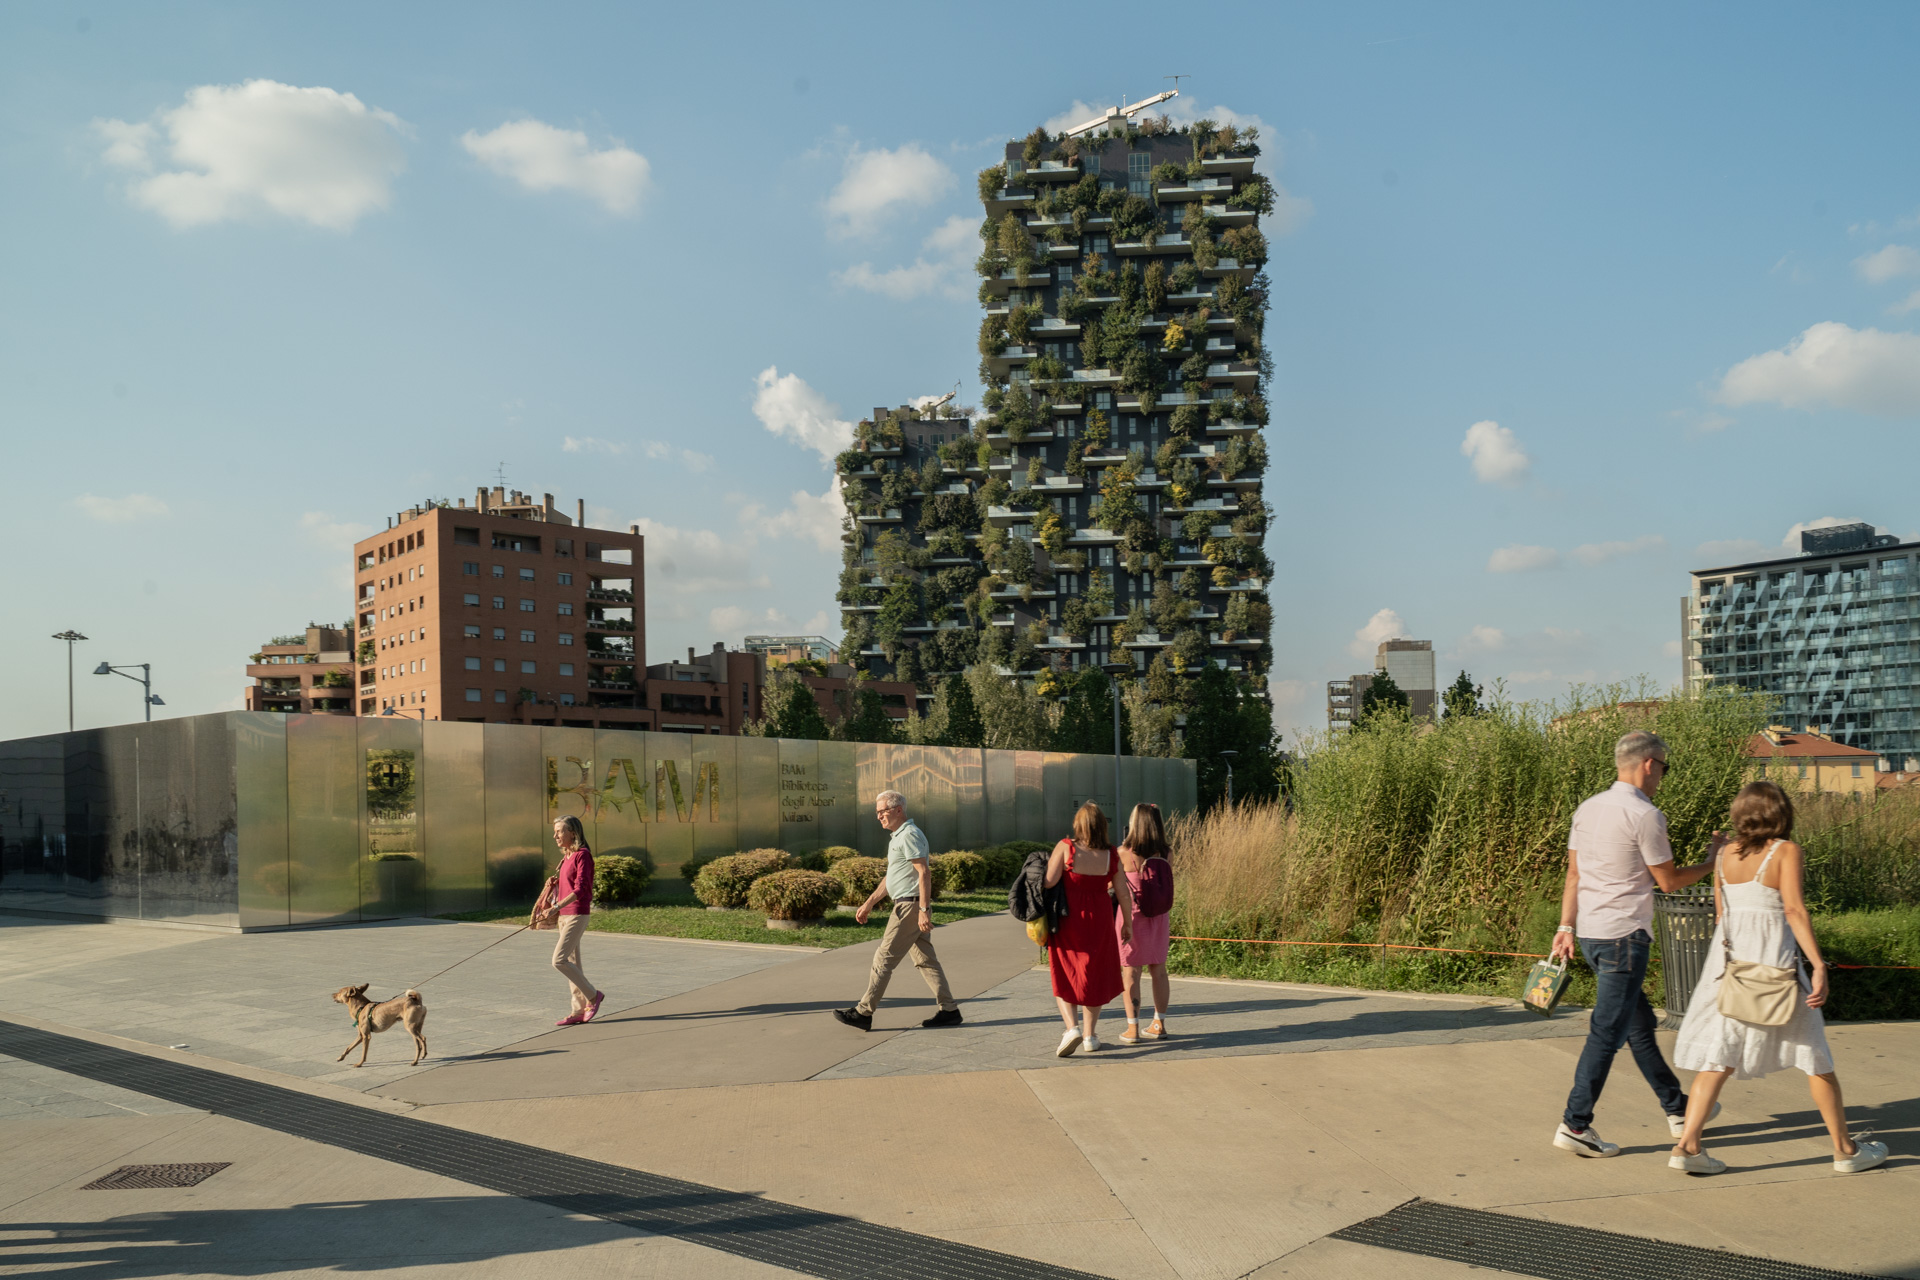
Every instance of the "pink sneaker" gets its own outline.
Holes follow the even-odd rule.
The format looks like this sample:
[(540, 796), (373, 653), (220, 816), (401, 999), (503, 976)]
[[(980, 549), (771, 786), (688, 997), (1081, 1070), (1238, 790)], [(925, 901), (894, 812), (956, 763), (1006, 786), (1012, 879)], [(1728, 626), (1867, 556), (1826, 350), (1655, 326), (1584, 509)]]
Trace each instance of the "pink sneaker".
[(605, 992), (596, 992), (589, 1006), (579, 1020), (583, 1023), (590, 1022), (594, 1020), (605, 997)]
[(555, 1027), (562, 1027), (578, 1025), (585, 1021), (587, 1016), (584, 1011), (574, 1013), (563, 1019), (556, 1022)]

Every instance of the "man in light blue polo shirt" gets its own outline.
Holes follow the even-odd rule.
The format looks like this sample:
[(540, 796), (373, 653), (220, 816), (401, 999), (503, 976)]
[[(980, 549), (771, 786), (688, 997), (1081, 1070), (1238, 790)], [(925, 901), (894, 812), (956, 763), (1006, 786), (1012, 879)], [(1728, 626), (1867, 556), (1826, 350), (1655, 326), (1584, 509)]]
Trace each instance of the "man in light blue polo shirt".
[(936, 999), (939, 1011), (921, 1023), (926, 1028), (958, 1025), (963, 1021), (931, 942), (932, 921), (931, 912), (932, 891), (929, 846), (925, 835), (905, 813), (902, 794), (886, 790), (876, 797), (876, 819), (891, 833), (885, 878), (854, 915), (864, 925), (881, 899), (891, 898), (893, 904), (886, 930), (873, 959), (868, 990), (856, 1007), (833, 1011), (839, 1022), (866, 1031), (872, 1030), (872, 1016), (889, 983), (892, 972), (909, 952)]

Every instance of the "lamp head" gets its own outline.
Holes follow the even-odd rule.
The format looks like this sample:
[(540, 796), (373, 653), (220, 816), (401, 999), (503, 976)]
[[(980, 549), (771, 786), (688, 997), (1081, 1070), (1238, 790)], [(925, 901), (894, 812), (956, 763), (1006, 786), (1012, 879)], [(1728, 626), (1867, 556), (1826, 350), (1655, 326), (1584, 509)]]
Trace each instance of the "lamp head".
[(105, 662), (101, 662), (94, 670), (92, 674), (98, 675), (109, 674), (113, 674), (110, 665)]
[(149, 696), (148, 700), (151, 705), (156, 706), (162, 706), (166, 705), (160, 696), (156, 694)]
[(1111, 677), (1118, 678), (1132, 673), (1134, 669), (1133, 664), (1120, 662), (1109, 662), (1102, 665), (1102, 670)]
[(1230, 759), (1237, 757), (1237, 751), (1229, 749), (1217, 751), (1215, 754), (1221, 758)]

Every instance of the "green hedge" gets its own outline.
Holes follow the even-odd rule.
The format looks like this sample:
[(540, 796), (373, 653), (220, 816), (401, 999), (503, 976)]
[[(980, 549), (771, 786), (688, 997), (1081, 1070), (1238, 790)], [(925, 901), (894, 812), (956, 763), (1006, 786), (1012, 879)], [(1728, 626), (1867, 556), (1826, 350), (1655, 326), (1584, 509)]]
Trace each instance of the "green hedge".
[(1846, 1021), (1920, 1018), (1920, 906), (1815, 916), (1815, 933), (1829, 966), (1844, 964), (1915, 967), (1906, 969), (1852, 970), (1830, 968), (1830, 997), (1824, 1013), (1830, 1021)]
[(842, 885), (837, 879), (822, 872), (808, 869), (789, 869), (764, 875), (753, 882), (748, 893), (747, 904), (772, 919), (793, 920), (819, 920), (842, 894)]
[(828, 873), (842, 886), (841, 905), (859, 906), (882, 884), (886, 870), (886, 859), (855, 856), (833, 862)]
[(708, 906), (733, 909), (746, 905), (751, 885), (761, 877), (787, 869), (790, 864), (788, 854), (778, 849), (761, 849), (714, 859), (701, 869), (692, 886), (695, 896)]
[(986, 883), (988, 864), (982, 856), (970, 851), (956, 850), (932, 856), (930, 862), (933, 882), (940, 893), (967, 893), (979, 888)]
[(599, 906), (627, 906), (636, 901), (648, 888), (655, 871), (655, 865), (650, 855), (644, 851), (636, 850), (630, 854), (598, 856), (594, 860), (593, 903)]

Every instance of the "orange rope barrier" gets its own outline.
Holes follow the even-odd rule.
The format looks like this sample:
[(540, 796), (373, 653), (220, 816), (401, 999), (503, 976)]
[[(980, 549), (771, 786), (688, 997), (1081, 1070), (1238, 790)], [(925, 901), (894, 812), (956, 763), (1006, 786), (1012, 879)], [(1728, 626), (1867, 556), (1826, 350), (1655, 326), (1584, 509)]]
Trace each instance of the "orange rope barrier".
[[(1343, 947), (1382, 950), (1391, 949), (1495, 956), (1517, 958), (1547, 959), (1551, 957), (1540, 953), (1519, 953), (1401, 944), (1250, 939), (1234, 939), (1170, 935), (1170, 941), (1213, 942), (1258, 945), (1329, 947)], [(1827, 967), (1833, 969), (1887, 971), (1920, 971), (1920, 966), (1894, 966), (1842, 964), (1830, 962)]]

